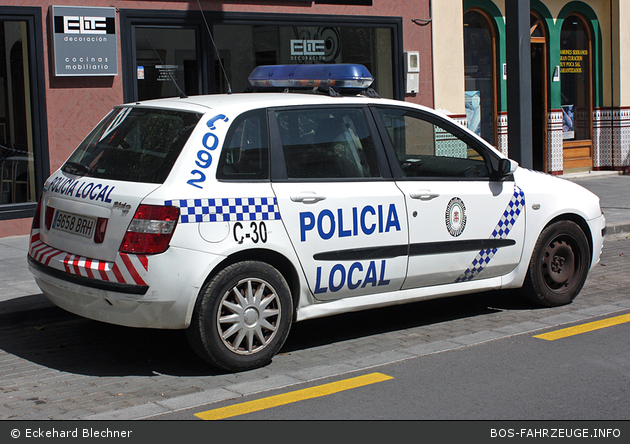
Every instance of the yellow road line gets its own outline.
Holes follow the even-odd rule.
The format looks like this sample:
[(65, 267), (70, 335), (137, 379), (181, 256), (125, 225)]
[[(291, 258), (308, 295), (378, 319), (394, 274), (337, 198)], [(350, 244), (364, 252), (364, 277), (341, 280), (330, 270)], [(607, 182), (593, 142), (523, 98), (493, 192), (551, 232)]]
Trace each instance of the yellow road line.
[(630, 314), (629, 314), (619, 316), (592, 322), (554, 331), (547, 333), (534, 336), (534, 337), (551, 341), (575, 335), (624, 323), (630, 322)]
[(194, 415), (205, 420), (217, 420), (262, 410), (303, 400), (316, 398), (351, 389), (368, 385), (386, 380), (393, 379), (393, 377), (379, 373), (370, 374), (335, 382), (295, 391), (269, 397), (234, 405), (198, 413)]

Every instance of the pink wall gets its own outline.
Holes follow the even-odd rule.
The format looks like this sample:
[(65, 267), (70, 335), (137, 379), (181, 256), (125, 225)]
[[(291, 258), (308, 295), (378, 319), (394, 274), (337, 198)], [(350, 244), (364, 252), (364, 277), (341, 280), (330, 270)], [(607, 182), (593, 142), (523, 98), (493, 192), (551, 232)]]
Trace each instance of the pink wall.
[[(60, 0), (4, 0), (2, 6), (37, 6), (42, 7), (44, 44), (44, 55), (48, 68), (45, 74), (50, 166), (52, 172), (58, 168), (87, 134), (112, 107), (123, 102), (121, 65), (119, 44), (119, 75), (112, 77), (52, 77), (52, 56), (48, 54), (49, 34), (49, 5), (114, 7), (124, 9), (181, 10), (198, 9), (197, 1), (166, 1)], [(429, 19), (429, 0), (373, 0), (373, 6), (342, 6), (276, 1), (226, 2), (211, 0), (200, 0), (204, 10), (216, 11), (330, 15), (341, 16), (391, 16), (403, 18), (403, 50), (420, 51), (420, 90), (418, 94), (407, 96), (406, 100), (429, 106), (433, 106), (431, 31), (431, 26), (418, 26), (411, 21), (415, 18)], [(0, 237), (27, 234), (30, 227), (30, 218), (20, 220), (0, 221)]]

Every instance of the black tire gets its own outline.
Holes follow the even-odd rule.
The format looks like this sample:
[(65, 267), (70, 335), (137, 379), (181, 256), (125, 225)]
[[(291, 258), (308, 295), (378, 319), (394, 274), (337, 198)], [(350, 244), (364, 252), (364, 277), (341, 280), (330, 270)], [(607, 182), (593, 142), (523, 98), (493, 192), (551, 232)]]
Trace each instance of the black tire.
[(190, 325), (186, 331), (191, 346), (200, 357), (214, 366), (233, 372), (245, 371), (263, 366), (269, 363), (285, 342), (292, 324), (293, 306), (290, 290), (282, 274), (272, 266), (262, 262), (246, 261), (228, 266), (211, 279), (201, 290)]
[(538, 239), (531, 258), (527, 275), (521, 293), (534, 302), (543, 306), (552, 307), (564, 305), (571, 303), (581, 290), (585, 282), (590, 266), (590, 250), (588, 241), (582, 229), (574, 222), (566, 220), (554, 223), (543, 230)]

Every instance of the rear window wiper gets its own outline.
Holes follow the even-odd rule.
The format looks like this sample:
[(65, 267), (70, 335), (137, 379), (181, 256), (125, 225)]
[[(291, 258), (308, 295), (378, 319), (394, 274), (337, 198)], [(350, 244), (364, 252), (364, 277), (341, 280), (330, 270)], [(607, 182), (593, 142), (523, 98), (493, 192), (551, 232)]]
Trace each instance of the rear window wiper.
[(70, 174), (79, 175), (87, 175), (91, 173), (90, 167), (79, 162), (68, 161), (63, 165), (62, 171)]

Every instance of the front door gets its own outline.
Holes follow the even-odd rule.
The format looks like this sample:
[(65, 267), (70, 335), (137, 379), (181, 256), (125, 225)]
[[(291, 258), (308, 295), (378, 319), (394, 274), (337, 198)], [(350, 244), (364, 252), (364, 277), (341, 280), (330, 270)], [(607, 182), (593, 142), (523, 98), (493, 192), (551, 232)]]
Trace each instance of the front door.
[(395, 107), (377, 107), (376, 113), (386, 139), (390, 142), (401, 170), (398, 185), (405, 195), (410, 241), (408, 274), (403, 289), (456, 283), (505, 275), (514, 269), (520, 261), (524, 231), (524, 195), (512, 180), (493, 180), (494, 162), (499, 161), (490, 149), (455, 125), (432, 115)]

